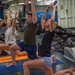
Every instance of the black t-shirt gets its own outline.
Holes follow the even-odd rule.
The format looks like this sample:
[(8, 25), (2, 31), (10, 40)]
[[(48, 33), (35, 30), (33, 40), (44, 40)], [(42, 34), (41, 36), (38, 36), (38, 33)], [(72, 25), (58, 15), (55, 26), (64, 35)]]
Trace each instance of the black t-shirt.
[(38, 53), (40, 57), (46, 57), (44, 56), (49, 57), (51, 56), (51, 44), (54, 37), (54, 31), (51, 32), (49, 31), (45, 33), (42, 41), (41, 49), (37, 51), (40, 53)]
[(37, 29), (37, 25), (39, 24), (35, 23), (29, 23), (31, 24), (27, 23), (27, 25), (24, 31), (24, 41), (25, 45), (35, 45), (36, 43), (35, 37), (36, 35)]

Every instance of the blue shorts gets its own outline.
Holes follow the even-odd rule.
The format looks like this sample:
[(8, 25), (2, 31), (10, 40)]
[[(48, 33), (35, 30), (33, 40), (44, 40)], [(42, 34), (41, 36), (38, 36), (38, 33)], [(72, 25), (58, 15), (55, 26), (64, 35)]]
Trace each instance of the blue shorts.
[(38, 58), (37, 57), (36, 52), (37, 48), (36, 45), (33, 45), (29, 46), (24, 44), (24, 41), (19, 41), (18, 43), (17, 41), (17, 45), (21, 48), (21, 51), (26, 51), (28, 54), (28, 58), (33, 60), (34, 59)]
[(42, 62), (43, 61), (47, 68), (51, 68), (49, 67), (51, 66), (53, 62), (52, 57), (41, 57)]

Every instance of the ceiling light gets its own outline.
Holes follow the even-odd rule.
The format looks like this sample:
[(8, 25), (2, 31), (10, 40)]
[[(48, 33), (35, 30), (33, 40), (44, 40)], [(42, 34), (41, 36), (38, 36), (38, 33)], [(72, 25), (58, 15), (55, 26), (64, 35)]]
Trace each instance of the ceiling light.
[(1, 3), (5, 3), (13, 1), (14, 0), (10, 0), (6, 1), (4, 1)]
[(11, 4), (11, 6), (14, 6), (14, 4)]
[(38, 2), (43, 0), (37, 0)]
[(26, 3), (24, 3), (19, 3), (19, 5), (22, 5)]

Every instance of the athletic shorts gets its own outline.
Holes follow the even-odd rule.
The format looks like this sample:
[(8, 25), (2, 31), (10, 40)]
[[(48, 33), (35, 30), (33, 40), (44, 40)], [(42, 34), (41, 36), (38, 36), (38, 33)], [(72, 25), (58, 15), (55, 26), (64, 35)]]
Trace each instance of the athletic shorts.
[(47, 68), (51, 68), (49, 67), (51, 66), (53, 62), (52, 57), (41, 57), (42, 62), (43, 61)]
[(17, 45), (21, 48), (21, 51), (26, 51), (28, 54), (28, 58), (33, 60), (34, 59), (38, 58), (37, 57), (36, 52), (37, 47), (36, 49), (36, 45), (33, 45), (29, 46), (24, 44), (24, 41), (20, 41), (16, 43), (18, 44)]

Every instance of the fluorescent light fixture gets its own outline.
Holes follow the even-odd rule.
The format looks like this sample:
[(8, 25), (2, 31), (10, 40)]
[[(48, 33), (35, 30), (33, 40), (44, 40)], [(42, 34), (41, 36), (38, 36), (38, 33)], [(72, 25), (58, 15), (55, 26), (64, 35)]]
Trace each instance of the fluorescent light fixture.
[(54, 2), (52, 1), (48, 1), (48, 3)]
[(38, 2), (43, 0), (37, 0)]
[(19, 5), (22, 5), (26, 3), (24, 3), (19, 3)]
[(11, 4), (11, 6), (16, 6), (18, 4)]
[(49, 0), (46, 2), (54, 2), (56, 0)]
[(27, 2), (30, 3), (31, 3), (31, 1)]
[(4, 1), (1, 3), (5, 3), (13, 1), (14, 0), (6, 0), (8, 1)]
[(48, 1), (56, 1), (54, 0), (45, 0)]
[(14, 1), (12, 0), (7, 0), (10, 1)]
[(45, 5), (49, 5), (51, 3), (55, 1), (56, 0), (51, 0), (49, 1), (45, 1)]
[(11, 4), (11, 6), (16, 6), (13, 4)]

